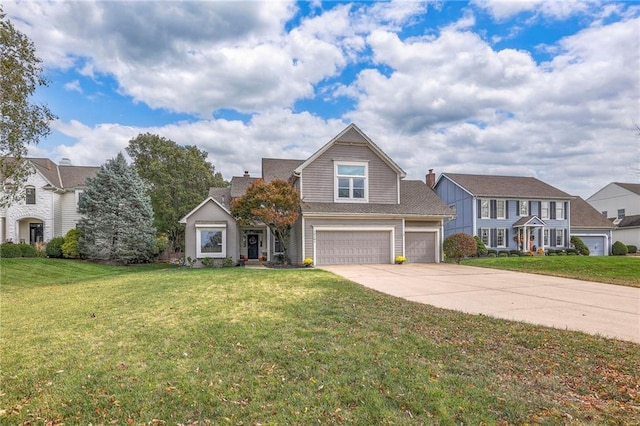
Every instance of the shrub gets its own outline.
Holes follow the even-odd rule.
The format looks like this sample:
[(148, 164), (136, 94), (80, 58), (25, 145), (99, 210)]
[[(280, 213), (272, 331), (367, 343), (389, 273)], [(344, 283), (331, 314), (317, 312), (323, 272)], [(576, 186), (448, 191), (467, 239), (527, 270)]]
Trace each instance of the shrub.
[(475, 239), (470, 235), (463, 233), (457, 233), (451, 235), (444, 240), (443, 245), (443, 250), (446, 256), (455, 260), (458, 265), (463, 257), (475, 255), (477, 252), (477, 245)]
[(510, 250), (509, 253), (511, 255), (518, 255), (518, 256), (520, 255), (520, 251), (518, 250)]
[(21, 257), (21, 251), (17, 244), (9, 243), (5, 243), (0, 245), (0, 258), (10, 258)]
[(498, 251), (494, 249), (488, 249), (487, 252), (488, 256), (489, 255), (493, 254), (494, 256), (498, 254)]
[(23, 257), (38, 257), (38, 253), (36, 249), (32, 246), (29, 244), (25, 243), (16, 244), (20, 251), (20, 255)]
[(499, 257), (509, 257), (509, 253), (504, 251), (501, 251), (498, 256)]
[(566, 250), (567, 255), (574, 255), (578, 254), (578, 250), (576, 249), (570, 248)]
[(62, 248), (63, 256), (66, 258), (80, 258), (79, 241), (82, 235), (81, 231), (77, 229), (72, 229), (67, 232), (64, 238), (65, 240), (61, 247)]
[(496, 258), (497, 256), (498, 255), (494, 252), (495, 253), (488, 253), (487, 256), (491, 258)]
[[(401, 255), (399, 255), (394, 258), (396, 264), (402, 264), (406, 262), (406, 257)], [(309, 265), (308, 265), (304, 262), (308, 259), (304, 259), (306, 260), (302, 262), (306, 265), (304, 266), (311, 266)]]
[(625, 255), (628, 253), (628, 249), (626, 245), (620, 241), (617, 241), (613, 244), (612, 249), (612, 254), (615, 255)]
[[(313, 263), (314, 263), (312, 258), (311, 258), (308, 257), (303, 260), (303, 264), (305, 267), (309, 267), (313, 265)], [(399, 256), (396, 258), (396, 262), (398, 260), (397, 258), (401, 256)]]
[(571, 244), (575, 247), (576, 253), (578, 254), (587, 256), (591, 254), (589, 249), (580, 238), (576, 236), (572, 236), (570, 240)]
[(487, 247), (479, 236), (474, 236), (475, 242), (476, 240), (477, 251), (477, 255), (478, 257), (487, 255), (488, 253)]
[(64, 237), (55, 237), (48, 242), (46, 246), (46, 253), (47, 257), (52, 258), (62, 258), (63, 256), (62, 246), (65, 241)]
[(633, 245), (627, 245), (628, 252), (629, 254), (633, 254), (637, 253), (637, 246)]

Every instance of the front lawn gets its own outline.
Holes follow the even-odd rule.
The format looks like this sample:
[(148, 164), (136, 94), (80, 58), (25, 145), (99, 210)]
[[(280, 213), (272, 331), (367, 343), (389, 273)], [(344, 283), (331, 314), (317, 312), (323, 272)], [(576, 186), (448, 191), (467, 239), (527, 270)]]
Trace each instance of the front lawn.
[(462, 263), (467, 265), (534, 273), (564, 277), (635, 287), (640, 287), (640, 256), (525, 256), (519, 257), (476, 258), (464, 260)]
[(640, 424), (640, 352), (637, 344), (439, 309), (380, 294), (320, 270), (187, 269), (154, 267), (116, 267), (61, 260), (35, 259), (0, 259), (0, 338), (1, 356), (0, 424), (228, 424), (232, 425), (287, 424), (503, 424), (541, 423)]

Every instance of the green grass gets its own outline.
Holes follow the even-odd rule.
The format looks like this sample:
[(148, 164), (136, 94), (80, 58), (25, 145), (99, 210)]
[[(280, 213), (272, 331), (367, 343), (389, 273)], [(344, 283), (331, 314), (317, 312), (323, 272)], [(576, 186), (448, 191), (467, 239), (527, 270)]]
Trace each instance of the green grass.
[(69, 261), (38, 259), (0, 259), (0, 337), (1, 357), (0, 424), (270, 424), (274, 425), (330, 423), (415, 425), (424, 424), (527, 424), (640, 424), (640, 346), (631, 343), (444, 310), (383, 295), (320, 270), (179, 269), (150, 266), (116, 267)]
[(634, 287), (640, 287), (640, 256), (635, 256), (525, 256), (521, 257), (466, 259), (462, 263), (467, 265), (510, 270), (572, 278), (583, 280), (622, 285)]

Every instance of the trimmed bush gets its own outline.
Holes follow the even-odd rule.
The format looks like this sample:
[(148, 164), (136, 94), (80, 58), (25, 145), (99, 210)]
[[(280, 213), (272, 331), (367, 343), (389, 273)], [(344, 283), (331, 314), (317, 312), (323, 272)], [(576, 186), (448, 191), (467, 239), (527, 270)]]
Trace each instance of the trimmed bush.
[(21, 243), (16, 245), (20, 248), (19, 249), (22, 257), (38, 257), (38, 253), (36, 249), (32, 246), (26, 243)]
[(477, 245), (475, 239), (470, 235), (463, 233), (456, 233), (446, 238), (443, 243), (443, 250), (446, 256), (454, 260), (458, 264), (460, 263), (461, 259), (467, 256), (474, 256), (477, 252)]
[(487, 252), (488, 255), (492, 255), (490, 254), (497, 255), (498, 253), (498, 251), (494, 249), (488, 249)]
[(498, 256), (499, 257), (509, 257), (509, 253), (504, 251), (501, 251)]
[(570, 248), (566, 250), (567, 255), (574, 255), (578, 254), (578, 251), (579, 250)]
[(628, 253), (628, 249), (626, 245), (620, 241), (616, 241), (613, 245), (612, 248), (612, 254), (615, 255), (625, 255)]
[(78, 244), (80, 239), (82, 235), (81, 231), (77, 229), (72, 229), (67, 232), (64, 238), (65, 242), (61, 246), (64, 258), (79, 258), (80, 256), (79, 248)]
[(479, 257), (488, 255), (488, 251), (485, 244), (479, 236), (474, 236), (475, 242), (476, 240), (477, 250), (477, 256)]
[(9, 243), (5, 243), (0, 245), (0, 257), (3, 258), (10, 258), (21, 257), (21, 252), (20, 248), (17, 244)]
[(590, 255), (590, 251), (589, 249), (580, 238), (576, 236), (572, 236), (570, 240), (571, 244), (575, 247), (576, 253), (582, 255), (586, 256)]
[(633, 254), (637, 253), (637, 246), (633, 245), (627, 245), (628, 252), (629, 254)]
[(488, 253), (487, 256), (491, 258), (496, 258), (497, 256), (497, 254), (495, 253)]
[(518, 255), (518, 256), (520, 255), (520, 251), (518, 250), (510, 250), (509, 253), (511, 255)]
[(62, 258), (63, 256), (62, 246), (65, 241), (64, 237), (55, 237), (48, 242), (46, 246), (46, 253), (47, 257), (52, 258)]

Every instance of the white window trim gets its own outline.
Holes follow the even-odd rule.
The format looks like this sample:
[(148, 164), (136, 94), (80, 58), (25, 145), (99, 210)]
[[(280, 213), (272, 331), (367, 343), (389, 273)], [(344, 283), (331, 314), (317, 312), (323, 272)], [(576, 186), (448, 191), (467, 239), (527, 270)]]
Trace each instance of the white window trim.
[[(226, 258), (226, 248), (227, 244), (226, 240), (227, 228), (225, 224), (196, 224), (196, 258)], [(215, 231), (222, 231), (222, 239), (221, 241), (222, 249), (220, 253), (205, 253), (201, 252), (201, 231), (208, 231), (206, 230)]]
[[(527, 200), (519, 200), (518, 207), (518, 216), (523, 217), (528, 216), (530, 215), (529, 208), (529, 204)], [(524, 205), (526, 210), (525, 214), (522, 214), (522, 210), (521, 206)]]
[[(564, 247), (566, 246), (566, 242), (565, 229), (563, 228), (556, 228), (556, 236), (555, 247)], [(558, 237), (561, 236), (562, 238), (562, 240), (560, 244), (558, 242)]]
[[(489, 199), (480, 199), (480, 218), (483, 219), (489, 219), (490, 217), (490, 211), (491, 203)], [(485, 202), (486, 204), (486, 216), (483, 211), (483, 206)]]
[[(368, 203), (369, 186), (368, 183), (368, 162), (340, 161), (334, 161), (334, 202), (345, 203)], [(339, 185), (338, 187), (339, 178), (360, 178), (364, 179), (364, 198), (353, 198), (352, 179), (350, 182), (350, 198), (343, 198), (339, 197)], [(363, 166), (365, 171), (363, 176), (341, 175), (343, 176), (338, 175), (338, 166), (343, 166)]]
[[(497, 199), (496, 202), (496, 218), (499, 219), (506, 219), (506, 209), (507, 207), (506, 200), (502, 199)], [(502, 209), (502, 215), (499, 214), (499, 204), (502, 204), (503, 208)]]
[(555, 214), (556, 220), (564, 220), (565, 218), (565, 213), (564, 208), (565, 206), (563, 201), (556, 201), (556, 209)]
[[(487, 247), (493, 247), (492, 245), (491, 236), (491, 232), (490, 228), (480, 228), (480, 234), (479, 236), (480, 238)], [(487, 233), (487, 241), (485, 242), (483, 238), (483, 234), (485, 230)]]
[[(540, 215), (541, 213), (541, 219), (545, 219), (548, 220), (550, 216), (550, 210), (549, 212), (550, 206), (550, 202), (548, 201), (541, 201), (541, 210)], [(544, 213), (545, 211), (545, 205), (546, 207), (546, 214)]]
[[(36, 205), (37, 203), (37, 191), (35, 186), (31, 185), (27, 185), (25, 188), (25, 205)], [(27, 200), (27, 191), (29, 190), (33, 190), (33, 203), (28, 203)]]
[[(506, 236), (507, 236), (506, 232), (506, 228), (496, 228), (496, 247), (499, 248), (506, 248), (507, 246)], [(503, 244), (499, 244), (499, 235), (502, 230), (502, 238)]]
[(545, 247), (549, 247), (550, 245), (550, 233), (548, 228), (544, 228), (543, 231), (543, 246)]

